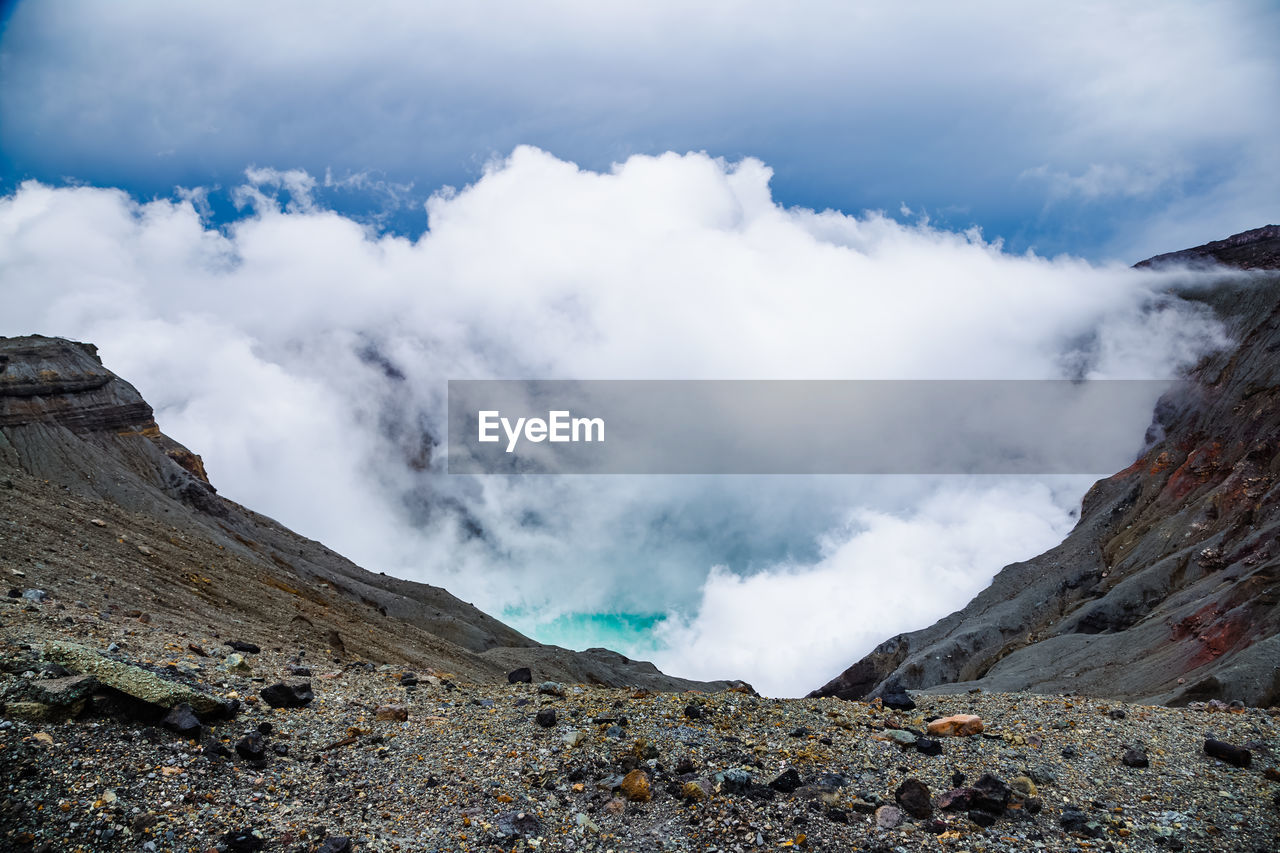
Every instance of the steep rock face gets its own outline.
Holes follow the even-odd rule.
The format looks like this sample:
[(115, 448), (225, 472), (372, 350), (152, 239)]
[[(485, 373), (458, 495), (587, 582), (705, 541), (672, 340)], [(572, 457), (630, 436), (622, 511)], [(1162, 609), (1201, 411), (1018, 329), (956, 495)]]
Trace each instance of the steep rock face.
[(538, 678), (655, 689), (718, 689), (726, 684), (693, 682), (664, 675), (653, 666), (600, 648), (580, 653), (537, 643), (440, 588), (368, 572), (327, 548), (216, 494), (198, 456), (159, 431), (151, 408), (131, 385), (104, 367), (93, 345), (37, 336), (0, 339), (0, 559), (44, 573), (52, 589), (122, 587), (135, 591), (130, 606), (199, 627), (248, 633), (370, 660), (441, 672), (476, 681), (502, 680), (509, 670), (528, 665)]
[(1268, 225), (1193, 248), (1159, 255), (1135, 264), (1136, 268), (1157, 267), (1168, 265), (1212, 266), (1219, 265), (1241, 269), (1258, 270), (1280, 269), (1280, 226)]
[[(894, 683), (911, 689), (1068, 692), (1172, 704), (1215, 698), (1270, 705), (1280, 702), (1280, 274), (1256, 272), (1226, 277), (1212, 288), (1178, 294), (1208, 306), (1223, 320), (1236, 344), (1199, 364), (1187, 384), (1168, 393), (1156, 407), (1153, 435), (1162, 437), (1130, 467), (1094, 485), (1084, 499), (1080, 522), (1063, 543), (1037, 558), (1005, 567), (971, 603), (925, 629), (892, 637), (811, 695), (853, 699), (878, 695)], [(1279, 266), (1280, 229), (1269, 227), (1157, 259), (1229, 262), (1254, 270)]]

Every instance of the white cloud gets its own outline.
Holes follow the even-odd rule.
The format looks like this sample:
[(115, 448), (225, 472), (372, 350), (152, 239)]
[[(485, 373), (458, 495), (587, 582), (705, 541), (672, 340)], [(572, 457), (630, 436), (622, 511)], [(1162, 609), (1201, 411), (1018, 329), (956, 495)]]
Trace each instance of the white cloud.
[(830, 533), (821, 558), (811, 565), (784, 565), (744, 577), (717, 567), (706, 577), (693, 620), (672, 620), (660, 629), (664, 648), (656, 658), (660, 667), (704, 678), (723, 677), (723, 673), (752, 672), (757, 679), (752, 685), (766, 695), (796, 695), (818, 687), (855, 661), (852, 648), (864, 652), (896, 633), (923, 627), (947, 612), (945, 601), (960, 606), (982, 590), (1000, 567), (1048, 549), (1063, 539), (1073, 523), (1076, 494), (1069, 487), (1056, 495), (1047, 484), (1014, 479), (1008, 481), (942, 485), (909, 510), (894, 513), (867, 508), (853, 510), (844, 528)]
[(1149, 195), (1178, 184), (1189, 176), (1191, 170), (1186, 164), (1155, 167), (1137, 168), (1118, 163), (1108, 164), (1092, 163), (1081, 173), (1073, 175), (1063, 171), (1053, 171), (1043, 165), (1024, 171), (1021, 177), (1042, 181), (1048, 186), (1051, 200), (1076, 197), (1091, 201), (1118, 196), (1138, 197)]
[[(330, 545), (373, 569), (436, 582), (495, 612), (519, 606), (526, 626), (569, 612), (682, 613), (698, 658), (670, 655), (677, 665), (747, 678), (786, 692), (807, 691), (813, 673), (768, 655), (770, 634), (717, 633), (729, 606), (758, 590), (789, 609), (824, 585), (852, 596), (865, 587), (865, 569), (917, 534), (919, 545), (900, 549), (894, 573), (918, 579), (946, 564), (948, 582), (915, 586), (908, 607), (859, 609), (857, 622), (842, 629), (825, 609), (817, 623), (831, 633), (816, 661), (853, 660), (869, 641), (942, 615), (1007, 559), (1028, 556), (1059, 534), (1070, 500), (994, 482), (930, 496), (939, 484), (840, 478), (451, 478), (409, 465), (423, 458), (424, 436), (441, 433), (446, 378), (1033, 378), (1065, 375), (1163, 377), (1219, 342), (1215, 326), (1188, 306), (1159, 296), (1177, 275), (1005, 253), (974, 231), (958, 234), (885, 218), (782, 208), (771, 197), (768, 167), (754, 159), (731, 164), (698, 154), (629, 158), (605, 172), (592, 172), (524, 146), (461, 191), (438, 193), (429, 204), (431, 230), (415, 240), (380, 235), (305, 198), (313, 183), (309, 175), (263, 169), (252, 172), (245, 217), (222, 231), (202, 222), (195, 193), (140, 204), (118, 190), (27, 185), (0, 201), (0, 332), (66, 335), (99, 343), (106, 364), (132, 381), (157, 408), (161, 427), (205, 456), (210, 476), (224, 493)], [(738, 584), (710, 567), (727, 561), (755, 577)], [(983, 520), (1004, 525), (984, 540), (977, 532)], [(956, 551), (954, 564), (938, 563), (944, 544)], [(848, 515), (867, 530), (843, 527)], [(1138, 411), (1134, 436), (1147, 425)]]

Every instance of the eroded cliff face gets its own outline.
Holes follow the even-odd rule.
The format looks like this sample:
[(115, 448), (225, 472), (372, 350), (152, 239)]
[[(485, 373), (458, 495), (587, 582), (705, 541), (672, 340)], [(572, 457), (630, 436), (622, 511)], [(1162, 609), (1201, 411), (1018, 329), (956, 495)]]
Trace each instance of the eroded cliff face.
[[(135, 504), (144, 497), (132, 489), (121, 489), (108, 468), (95, 470), (91, 456), (49, 453), (50, 444), (68, 448), (79, 442), (89, 442), (145, 480), (153, 478), (166, 494), (196, 506), (215, 509), (214, 494), (200, 457), (159, 431), (152, 409), (134, 387), (104, 368), (95, 346), (61, 339), (31, 336), (0, 339), (0, 450), (34, 474), (67, 483), (75, 492)], [(174, 461), (185, 474), (172, 471), (161, 457)]]
[[(1155, 435), (1162, 435), (1134, 465), (1096, 484), (1084, 498), (1079, 524), (1062, 544), (1037, 558), (1004, 568), (974, 601), (930, 627), (891, 638), (811, 695), (857, 698), (878, 695), (895, 683), (911, 689), (1068, 692), (1173, 704), (1219, 697), (1261, 705), (1280, 703), (1280, 274), (1227, 275), (1213, 287), (1178, 295), (1207, 305), (1222, 319), (1236, 344), (1199, 364), (1187, 384), (1162, 398), (1155, 414)], [(1228, 262), (1255, 270), (1280, 265), (1280, 228), (1268, 227), (1160, 259)]]
[(204, 631), (233, 631), (380, 663), (394, 663), (480, 682), (504, 680), (510, 670), (530, 666), (536, 678), (664, 690), (723, 686), (668, 677), (651, 665), (600, 648), (579, 653), (537, 643), (440, 588), (367, 571), (321, 545), (216, 494), (199, 456), (160, 432), (150, 406), (132, 386), (103, 366), (94, 346), (52, 337), (0, 338), (0, 563), (24, 572), (25, 581), (63, 599), (103, 597), (105, 602), (128, 601), (126, 610)]

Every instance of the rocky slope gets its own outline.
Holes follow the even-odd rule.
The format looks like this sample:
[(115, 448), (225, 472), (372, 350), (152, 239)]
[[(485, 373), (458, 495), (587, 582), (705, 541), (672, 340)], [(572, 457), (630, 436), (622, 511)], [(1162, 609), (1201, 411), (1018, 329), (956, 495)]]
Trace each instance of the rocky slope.
[(1207, 699), (1240, 700), (1255, 706), (1280, 703), (1280, 274), (1265, 271), (1280, 267), (1280, 228), (1269, 226), (1200, 247), (1154, 258), (1139, 266), (1187, 262), (1244, 268), (1254, 272), (1229, 274), (1210, 287), (1178, 294), (1207, 306), (1222, 319), (1236, 345), (1206, 359), (1193, 371), (1188, 386), (1171, 392), (1158, 404), (1152, 436), (1161, 436), (1134, 465), (1098, 483), (1085, 495), (1079, 524), (1061, 545), (1031, 560), (1005, 567), (974, 601), (930, 627), (891, 638), (811, 695), (862, 698), (900, 689), (1068, 692), (1177, 705)]
[(538, 644), (441, 589), (366, 571), (330, 550), (216, 494), (198, 456), (160, 432), (151, 409), (134, 388), (104, 367), (92, 345), (36, 336), (0, 340), (0, 566), (13, 586), (41, 590), (82, 612), (134, 623), (145, 614), (149, 625), (247, 639), (263, 645), (310, 649), (313, 654), (450, 673), (473, 682), (504, 680), (509, 671), (528, 666), (536, 677), (613, 686), (639, 686), (660, 690), (714, 687), (665, 676), (654, 667), (599, 648), (580, 653)]

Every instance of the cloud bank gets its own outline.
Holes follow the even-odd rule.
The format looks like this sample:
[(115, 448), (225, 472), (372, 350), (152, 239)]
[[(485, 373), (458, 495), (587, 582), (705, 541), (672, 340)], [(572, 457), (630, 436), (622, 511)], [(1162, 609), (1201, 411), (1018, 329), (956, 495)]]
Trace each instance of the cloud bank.
[[(138, 385), (166, 431), (201, 454), (219, 490), (379, 571), (437, 583), (546, 638), (584, 614), (637, 618), (645, 631), (615, 640), (683, 674), (744, 677), (775, 693), (803, 693), (892, 632), (925, 624), (962, 604), (1006, 562), (1031, 556), (1059, 541), (1088, 482), (917, 478), (448, 477), (440, 472), (446, 378), (1143, 378), (1168, 376), (1223, 340), (1211, 319), (1162, 292), (1182, 275), (1007, 253), (978, 233), (778, 205), (771, 192), (769, 168), (756, 159), (727, 162), (699, 154), (632, 156), (604, 171), (586, 170), (534, 147), (519, 147), (462, 190), (440, 189), (425, 205), (431, 228), (412, 239), (380, 232), (316, 201), (317, 178), (302, 172), (252, 168), (235, 192), (243, 207), (237, 220), (219, 228), (202, 219), (199, 188), (143, 202), (118, 189), (27, 184), (0, 200), (0, 334), (47, 333), (95, 341), (107, 365)], [(1150, 413), (1135, 409), (1132, 417), (1135, 454)]]
[(1017, 247), (1135, 259), (1274, 221), (1280, 189), (1280, 68), (1274, 47), (1280, 36), (1280, 9), (1270, 0), (1177, 0), (1032, 4), (1003, 0), (851, 4), (827, 0), (779, 3), (446, 3), (223, 2), (17, 3), (0, 40), (0, 168), (13, 178), (74, 179), (166, 195), (172, 185), (234, 184), (246, 163), (307, 169), (333, 202), (368, 211), (391, 210), (413, 234), (422, 224), (408, 203), (441, 185), (473, 182), (489, 157), (529, 142), (598, 170), (634, 154), (703, 150), (736, 160), (750, 153), (776, 165), (780, 198), (817, 209), (924, 209), (953, 231), (977, 223)]

